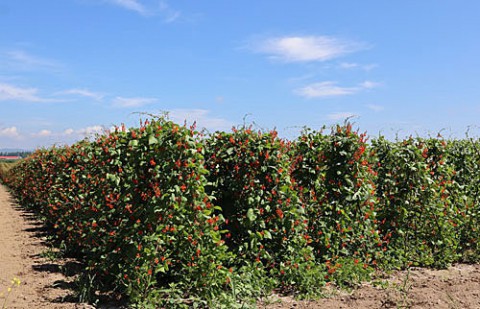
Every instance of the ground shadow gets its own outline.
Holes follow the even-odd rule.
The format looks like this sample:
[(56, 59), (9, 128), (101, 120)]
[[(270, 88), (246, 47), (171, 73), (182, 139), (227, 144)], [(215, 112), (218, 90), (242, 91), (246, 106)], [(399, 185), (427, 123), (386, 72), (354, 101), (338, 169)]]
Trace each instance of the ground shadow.
[[(32, 269), (36, 272), (45, 273), (56, 273), (64, 275), (65, 279), (57, 280), (45, 288), (57, 289), (66, 291), (67, 295), (50, 300), (54, 303), (79, 303), (79, 285), (76, 280), (84, 273), (85, 265), (78, 259), (60, 251), (57, 247), (58, 245), (53, 241), (48, 239), (50, 235), (54, 235), (54, 231), (43, 224), (33, 212), (20, 206), (12, 201), (12, 205), (15, 210), (20, 212), (20, 216), (32, 226), (23, 230), (32, 238), (45, 247), (45, 251), (41, 253), (32, 255), (31, 258), (40, 259), (41, 264), (32, 265)], [(94, 296), (98, 300), (94, 308), (117, 309), (128, 308), (125, 301), (118, 295), (112, 293), (108, 294), (101, 294)], [(52, 256), (49, 256), (49, 250), (52, 250)]]

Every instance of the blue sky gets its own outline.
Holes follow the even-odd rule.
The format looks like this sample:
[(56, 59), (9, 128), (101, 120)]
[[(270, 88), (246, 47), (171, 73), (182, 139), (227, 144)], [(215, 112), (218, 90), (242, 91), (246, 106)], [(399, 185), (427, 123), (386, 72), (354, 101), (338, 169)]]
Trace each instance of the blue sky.
[(353, 116), (359, 128), (373, 136), (381, 132), (388, 136), (413, 134), (428, 135), (443, 129), (446, 136), (462, 137), (469, 126), (476, 132), (480, 117), (480, 0), (405, 0), (401, 1), (365, 0), (320, 1), (316, 0), (289, 1), (285, 0), (239, 1), (215, 0), (202, 1), (172, 0), (79, 0), (46, 1), (1, 0), (0, 5), (0, 148), (32, 148), (73, 142), (86, 136), (125, 122), (129, 126), (137, 125), (142, 112), (157, 114), (168, 110), (171, 119), (181, 123), (185, 118), (211, 130), (229, 130), (231, 126), (242, 124), (244, 118), (263, 129), (277, 128), (282, 136), (294, 139), (304, 125), (316, 129)]

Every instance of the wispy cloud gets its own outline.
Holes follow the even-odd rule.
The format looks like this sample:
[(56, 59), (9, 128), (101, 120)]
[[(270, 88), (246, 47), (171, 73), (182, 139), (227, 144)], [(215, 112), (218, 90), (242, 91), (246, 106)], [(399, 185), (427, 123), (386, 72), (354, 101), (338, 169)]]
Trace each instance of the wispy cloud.
[(341, 96), (350, 95), (357, 93), (363, 90), (370, 89), (377, 87), (381, 84), (369, 81), (365, 81), (353, 87), (346, 87), (338, 86), (337, 82), (329, 81), (325, 81), (311, 84), (299, 89), (295, 91), (296, 94), (307, 98), (321, 98)]
[(254, 43), (252, 47), (254, 51), (267, 54), (272, 59), (288, 62), (299, 62), (326, 61), (367, 48), (366, 44), (338, 38), (330, 36), (286, 36), (280, 37), (270, 38), (259, 43)]
[(168, 3), (164, 1), (160, 1), (159, 6), (159, 10), (164, 19), (164, 22), (169, 23), (176, 21), (180, 16), (181, 15), (180, 11), (173, 9)]
[(56, 95), (74, 95), (91, 98), (97, 101), (101, 101), (104, 97), (104, 95), (100, 93), (91, 91), (86, 89), (80, 89), (74, 88), (76, 89), (70, 89), (62, 91), (56, 93)]
[(133, 11), (142, 15), (147, 16), (151, 14), (149, 10), (142, 4), (139, 1), (135, 0), (109, 0), (111, 3), (132, 11)]
[(70, 133), (66, 135), (69, 135), (75, 133), (86, 136), (103, 133), (107, 131), (105, 127), (103, 126), (97, 125), (93, 125), (95, 126), (91, 126), (80, 129), (76, 131), (73, 131), (73, 129), (68, 129), (63, 133)]
[(360, 69), (366, 71), (370, 71), (379, 66), (376, 64), (361, 64), (349, 62), (343, 62), (338, 65), (341, 69)]
[(155, 98), (135, 97), (128, 98), (122, 97), (117, 97), (113, 99), (112, 104), (112, 105), (116, 107), (127, 108), (139, 107), (147, 105), (155, 102), (158, 100)]
[(62, 134), (67, 136), (71, 135), (75, 133), (75, 130), (71, 129), (72, 128), (67, 128), (69, 129), (64, 130)]
[(108, 0), (108, 2), (112, 4), (137, 13), (141, 15), (146, 17), (161, 16), (166, 23), (170, 23), (176, 21), (181, 15), (180, 11), (174, 9), (165, 1), (153, 1), (157, 3), (155, 4), (146, 5), (139, 0)]
[(0, 130), (0, 137), (14, 138), (18, 138), (20, 137), (20, 133), (19, 133), (17, 128), (14, 125), (13, 127), (9, 127), (1, 129)]
[(373, 111), (378, 112), (382, 111), (386, 108), (384, 106), (372, 104), (369, 104), (365, 106), (367, 107), (367, 108)]
[(381, 84), (381, 83), (370, 81), (363, 81), (359, 86), (360, 89), (371, 89), (379, 87)]
[(327, 115), (327, 119), (335, 121), (344, 120), (348, 118), (357, 117), (360, 115), (350, 112), (336, 112), (338, 113), (334, 113)]
[(44, 129), (45, 130), (38, 131), (40, 132), (34, 133), (31, 135), (34, 137), (48, 137), (53, 135), (52, 131)]
[(25, 88), (5, 83), (0, 83), (0, 101), (12, 101), (35, 102), (60, 102), (61, 100), (46, 98), (42, 97), (38, 95), (38, 89), (34, 88)]
[(29, 71), (34, 70), (46, 70), (57, 71), (61, 69), (62, 65), (57, 61), (40, 57), (23, 50), (12, 50), (1, 53), (2, 57), (2, 62), (7, 68), (11, 68), (17, 70)]
[(47, 129), (43, 129), (35, 133), (31, 133), (30, 136), (34, 138), (45, 138), (50, 137), (63, 138), (67, 137), (72, 138), (70, 137), (77, 138), (82, 138), (98, 134), (104, 133), (108, 131), (104, 126), (98, 125), (89, 126), (75, 130), (71, 128), (69, 128), (63, 131), (52, 131)]
[(196, 122), (198, 128), (205, 128), (210, 131), (221, 130), (226, 130), (230, 129), (233, 125), (233, 123), (225, 119), (211, 116), (209, 110), (201, 109), (175, 109), (170, 111), (169, 112), (169, 118), (174, 121), (178, 123), (182, 123), (186, 121), (191, 123)]
[(358, 91), (356, 87), (341, 87), (336, 85), (336, 82), (328, 81), (324, 82), (314, 83), (300, 89), (297, 89), (296, 92), (299, 95), (309, 98), (316, 98), (338, 96), (351, 95)]

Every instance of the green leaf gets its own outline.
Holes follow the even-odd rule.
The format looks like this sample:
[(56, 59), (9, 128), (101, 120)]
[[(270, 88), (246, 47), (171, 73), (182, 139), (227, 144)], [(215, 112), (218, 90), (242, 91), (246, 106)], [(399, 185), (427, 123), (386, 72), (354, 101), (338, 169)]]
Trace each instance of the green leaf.
[(138, 140), (134, 139), (136, 140), (130, 140), (128, 144), (128, 146), (134, 147), (138, 146)]
[(255, 221), (256, 217), (257, 217), (254, 212), (254, 210), (255, 209), (251, 208), (249, 209), (248, 209), (247, 213), (247, 217), (251, 222)]
[(158, 142), (158, 141), (154, 134), (150, 134), (152, 135), (149, 135), (148, 144), (150, 145), (157, 144)]

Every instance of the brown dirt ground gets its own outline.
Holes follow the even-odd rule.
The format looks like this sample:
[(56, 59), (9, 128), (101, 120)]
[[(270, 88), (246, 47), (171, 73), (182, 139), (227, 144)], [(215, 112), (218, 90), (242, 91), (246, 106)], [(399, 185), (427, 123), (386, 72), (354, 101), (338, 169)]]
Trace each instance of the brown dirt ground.
[[(86, 305), (73, 303), (66, 301), (71, 297), (72, 291), (67, 288), (71, 285), (71, 279), (63, 276), (61, 269), (74, 261), (65, 261), (52, 260), (42, 257), (42, 253), (51, 250), (45, 242), (46, 236), (41, 223), (35, 220), (33, 215), (21, 209), (16, 205), (4, 186), (0, 186), (0, 293), (5, 294), (0, 300), (0, 308), (36, 308), (61, 309), (86, 308)], [(6, 301), (4, 297), (13, 278), (18, 278), (21, 282), (19, 287), (13, 287)]]
[[(376, 284), (366, 283), (351, 292), (339, 291), (332, 288), (326, 290), (327, 298), (314, 301), (295, 301), (287, 297), (272, 297), (271, 304), (259, 306), (259, 308), (276, 309), (339, 309), (355, 308), (362, 309), (391, 308), (405, 308), (474, 309), (480, 309), (480, 265), (458, 264), (444, 270), (436, 270), (421, 268), (413, 268), (409, 271), (398, 271), (383, 279), (376, 280)], [(274, 302), (279, 300), (282, 302)]]
[[(480, 265), (459, 264), (444, 270), (434, 270), (419, 268), (413, 268), (409, 271), (396, 272), (385, 278), (377, 280), (376, 284), (366, 283), (351, 292), (339, 291), (328, 287), (325, 292), (328, 298), (312, 301), (296, 301), (289, 297), (273, 296), (266, 302), (260, 302), (258, 308), (273, 309), (310, 309), (323, 308), (327, 309), (348, 308), (368, 309), (383, 308), (425, 308), (480, 309)], [(94, 306), (69, 302), (72, 294), (71, 287), (72, 278), (63, 275), (61, 269), (68, 269), (70, 264), (76, 264), (71, 260), (50, 260), (41, 254), (51, 249), (45, 242), (45, 232), (40, 224), (33, 216), (16, 205), (4, 186), (0, 186), (0, 293), (5, 293), (13, 278), (20, 278), (21, 285), (12, 289), (6, 304), (6, 308), (86, 309)], [(0, 309), (4, 304), (4, 299), (0, 297)]]

